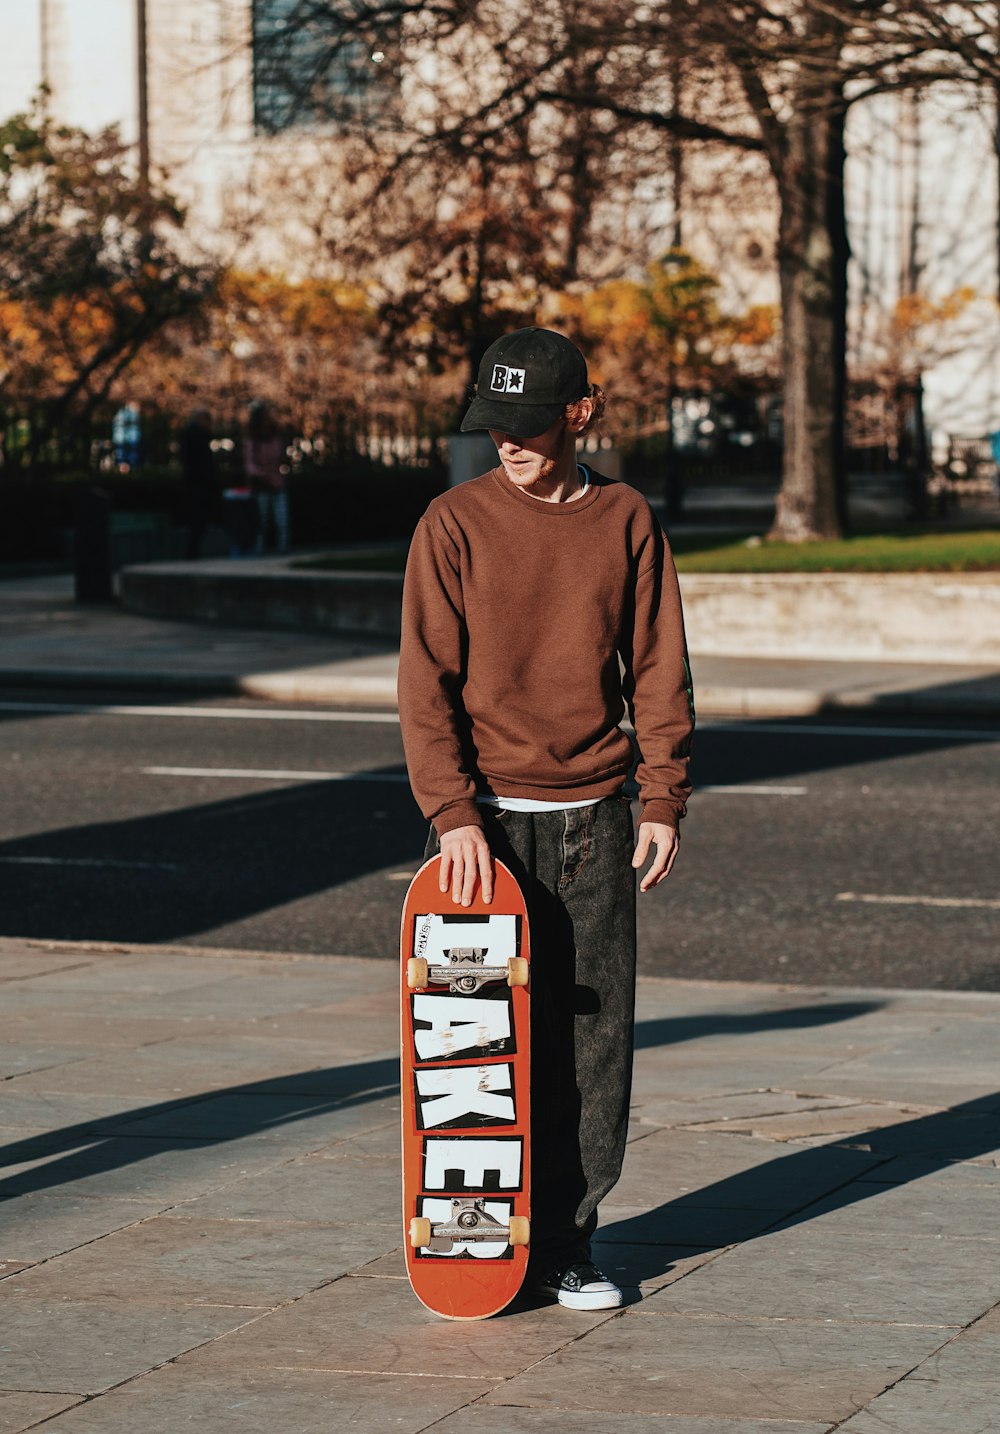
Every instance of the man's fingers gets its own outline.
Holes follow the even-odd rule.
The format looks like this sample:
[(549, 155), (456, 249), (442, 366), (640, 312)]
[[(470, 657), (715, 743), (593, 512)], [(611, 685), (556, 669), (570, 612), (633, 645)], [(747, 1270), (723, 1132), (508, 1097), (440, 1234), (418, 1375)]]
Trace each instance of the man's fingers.
[(461, 891), (462, 905), (467, 906), (471, 905), (478, 875), (478, 866), (475, 852), (465, 853), (465, 858)]
[(461, 904), (464, 885), (466, 867), (464, 850), (460, 848), (454, 856), (451, 886), (452, 899), (457, 904)]
[(491, 854), (485, 841), (479, 848), (479, 871), (483, 900), (487, 904), (491, 903), (493, 892), (493, 871)]
[(640, 827), (639, 838), (633, 863), (637, 868), (646, 859), (651, 843), (656, 846), (656, 854), (649, 868), (640, 881), (640, 891), (645, 892), (660, 884), (669, 874), (674, 864), (679, 848), (679, 834), (676, 830), (661, 823), (642, 823)]
[(652, 833), (649, 827), (641, 824), (639, 831), (636, 847), (632, 862), (634, 869), (639, 867), (646, 861), (651, 841)]
[(442, 893), (446, 893), (449, 890), (452, 861), (452, 856), (446, 848), (442, 847), (441, 854), (441, 860), (439, 872), (439, 888)]
[(441, 840), (440, 889), (442, 893), (450, 890), (453, 903), (468, 906), (472, 905), (478, 880), (481, 885), (484, 903), (491, 901), (493, 881), (492, 861), (488, 843), (480, 828), (470, 826), (446, 834)]
[(668, 852), (663, 848), (658, 846), (656, 857), (640, 882), (640, 890), (644, 892), (656, 885), (666, 876), (669, 869), (668, 864)]

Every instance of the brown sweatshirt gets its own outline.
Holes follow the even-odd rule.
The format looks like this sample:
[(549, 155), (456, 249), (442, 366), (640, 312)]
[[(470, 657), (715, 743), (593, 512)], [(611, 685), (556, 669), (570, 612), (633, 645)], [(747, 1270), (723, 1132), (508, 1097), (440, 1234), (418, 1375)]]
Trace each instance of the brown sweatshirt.
[(568, 803), (618, 792), (632, 765), (631, 742), (619, 725), (628, 708), (642, 756), (637, 770), (644, 820), (677, 825), (690, 792), (688, 762), (694, 717), (677, 578), (664, 535), (644, 498), (632, 488), (592, 472), (590, 488), (570, 502), (545, 502), (521, 493), (499, 467), (434, 499), (421, 520), (411, 546), (405, 577), (398, 694), (401, 726), (411, 783), (419, 807), (440, 833), (482, 821), (476, 793)]

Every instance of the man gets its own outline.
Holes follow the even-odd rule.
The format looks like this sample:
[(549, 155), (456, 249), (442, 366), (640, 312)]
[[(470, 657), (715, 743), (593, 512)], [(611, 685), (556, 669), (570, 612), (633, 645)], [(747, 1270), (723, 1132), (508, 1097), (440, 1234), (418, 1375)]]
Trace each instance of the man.
[[(462, 423), (463, 431), (487, 429), (498, 449), (499, 467), (433, 500), (414, 535), (405, 579), (399, 685), (400, 718), (411, 783), (419, 806), (433, 825), (428, 855), (441, 845), (442, 886), (459, 906), (470, 904), (477, 881), (490, 901), (494, 855), (510, 865), (526, 893), (532, 932), (533, 1197), (530, 1277), (537, 1289), (572, 1309), (613, 1308), (622, 1294), (590, 1261), (598, 1204), (619, 1178), (626, 1136), (631, 1076), (635, 967), (635, 871), (651, 860), (640, 887), (650, 891), (668, 875), (678, 851), (678, 827), (690, 789), (687, 767), (694, 718), (677, 582), (662, 531), (640, 494), (577, 463), (576, 440), (600, 418), (605, 395), (589, 384), (585, 360), (573, 343), (553, 331), (531, 327), (498, 339), (482, 358), (476, 395)], [(620, 724), (627, 706), (642, 754), (637, 770), (642, 807), (637, 845), (624, 787), (634, 755)]]
[(289, 551), (289, 508), (287, 487), (288, 459), (288, 445), (267, 405), (258, 399), (249, 403), (247, 427), (243, 447), (244, 471), (252, 486), (257, 508), (256, 551), (260, 555), (265, 551), (273, 521), (277, 551), (282, 554)]
[(212, 440), (211, 414), (206, 408), (196, 408), (179, 434), (179, 451), (182, 473), (184, 513), (188, 536), (186, 557), (190, 560), (199, 559), (206, 529), (216, 516), (218, 496)]

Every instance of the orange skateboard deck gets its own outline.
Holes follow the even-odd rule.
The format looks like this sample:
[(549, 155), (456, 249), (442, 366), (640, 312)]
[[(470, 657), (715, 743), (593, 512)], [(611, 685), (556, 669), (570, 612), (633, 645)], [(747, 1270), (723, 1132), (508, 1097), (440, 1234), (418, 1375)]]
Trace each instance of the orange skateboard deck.
[(494, 899), (487, 907), (478, 888), (471, 906), (462, 908), (439, 890), (440, 856), (423, 864), (407, 891), (401, 921), (401, 1063), (404, 1244), (408, 1276), (416, 1296), (429, 1310), (450, 1319), (483, 1319), (500, 1311), (516, 1296), (525, 1275), (529, 1230), (529, 996), (530, 948), (527, 913), (520, 887), (507, 867), (495, 860)]

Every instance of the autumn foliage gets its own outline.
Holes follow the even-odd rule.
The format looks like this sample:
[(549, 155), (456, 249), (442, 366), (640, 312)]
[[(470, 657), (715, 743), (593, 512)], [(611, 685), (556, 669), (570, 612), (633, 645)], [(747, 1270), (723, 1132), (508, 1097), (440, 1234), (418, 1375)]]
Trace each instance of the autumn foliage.
[(51, 122), (40, 108), (0, 124), (0, 398), (8, 408), (32, 408), (32, 446), (35, 454), (71, 413), (89, 415), (154, 335), (168, 324), (197, 310), (212, 293), (216, 277), (215, 264), (197, 259), (183, 240), (184, 213), (167, 194), (138, 176), (130, 165), (130, 151), (112, 128), (95, 135)]
[(558, 299), (556, 311), (594, 357), (592, 367), (621, 391), (657, 400), (680, 387), (716, 388), (730, 381), (737, 374), (775, 372), (777, 365), (775, 342), (779, 326), (776, 308), (759, 306), (738, 315), (726, 312), (719, 301), (720, 280), (683, 249), (674, 249), (649, 266), (642, 280), (620, 279)]

